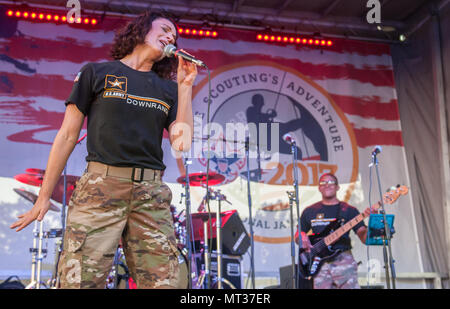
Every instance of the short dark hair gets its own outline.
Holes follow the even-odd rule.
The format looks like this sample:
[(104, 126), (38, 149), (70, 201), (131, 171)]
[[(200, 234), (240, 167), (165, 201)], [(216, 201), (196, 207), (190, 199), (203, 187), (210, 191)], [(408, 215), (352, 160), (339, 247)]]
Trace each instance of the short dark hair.
[[(175, 27), (177, 30), (177, 25), (171, 17), (164, 13), (154, 13), (147, 11), (129, 22), (123, 27), (116, 32), (115, 38), (110, 51), (110, 54), (113, 59), (118, 60), (123, 58), (132, 52), (137, 45), (144, 43), (146, 36), (152, 27), (152, 22), (159, 18), (163, 18), (169, 20)], [(166, 79), (170, 79), (174, 78), (177, 69), (178, 61), (176, 57), (164, 57), (163, 59), (153, 64), (152, 69), (159, 77)], [(178, 30), (175, 37), (178, 38)], [(173, 43), (176, 47), (176, 42)]]
[(333, 178), (334, 178), (335, 182), (336, 180), (336, 185), (338, 185), (338, 178), (332, 173), (326, 173), (322, 175), (321, 176), (319, 179), (319, 183), (321, 179), (325, 176), (329, 176)]

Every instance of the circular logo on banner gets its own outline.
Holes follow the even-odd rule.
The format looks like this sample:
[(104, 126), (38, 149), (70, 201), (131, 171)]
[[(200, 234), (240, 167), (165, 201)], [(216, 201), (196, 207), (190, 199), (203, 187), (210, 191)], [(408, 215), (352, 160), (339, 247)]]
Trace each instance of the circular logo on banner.
[[(254, 61), (239, 63), (219, 68), (214, 71), (211, 78), (211, 93), (207, 80), (203, 80), (194, 90), (194, 117), (195, 127), (192, 159), (202, 166), (206, 166), (208, 150), (210, 158), (210, 170), (225, 176), (224, 184), (230, 184), (239, 177), (250, 180), (258, 196), (255, 201), (256, 212), (254, 218), (255, 239), (264, 242), (277, 243), (288, 242), (290, 238), (288, 211), (289, 205), (280, 201), (287, 199), (286, 188), (280, 186), (293, 186), (296, 174), (300, 188), (317, 187), (320, 175), (330, 172), (336, 175), (341, 183), (354, 184), (357, 178), (358, 164), (358, 153), (353, 130), (345, 116), (326, 91), (309, 78), (290, 68), (267, 62)], [(210, 110), (210, 142), (209, 149), (205, 140), (208, 132), (206, 112), (209, 97), (211, 99)], [(354, 187), (350, 185), (345, 188), (344, 201), (349, 199)], [(248, 195), (240, 193), (240, 197), (236, 196), (245, 206)], [(294, 152), (297, 158), (295, 166), (293, 162)], [(246, 140), (248, 147), (248, 156), (246, 157)], [(230, 193), (238, 191), (231, 189)]]

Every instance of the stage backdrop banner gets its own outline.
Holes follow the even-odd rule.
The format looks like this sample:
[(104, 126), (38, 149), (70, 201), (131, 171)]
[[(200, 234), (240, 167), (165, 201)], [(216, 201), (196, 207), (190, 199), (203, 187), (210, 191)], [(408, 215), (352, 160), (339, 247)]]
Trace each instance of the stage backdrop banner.
[[(340, 181), (339, 198), (362, 210), (381, 199), (371, 154), (375, 146), (381, 146), (378, 169), (383, 192), (393, 185), (409, 185), (390, 53), (388, 45), (334, 39), (332, 46), (300, 44), (289, 39), (276, 43), (257, 39), (256, 32), (217, 28), (217, 38), (180, 34), (178, 46), (204, 61), (210, 71), (200, 67), (193, 93), (193, 105), (195, 128), (192, 150), (182, 156), (171, 151), (166, 132), (163, 141), (166, 169), (164, 179), (172, 188), (175, 211), (183, 219), (185, 204), (180, 177), (185, 175), (185, 158), (190, 158), (189, 173), (205, 173), (207, 169), (223, 176), (220, 184), (211, 187), (216, 193), (220, 191), (227, 199), (221, 203), (221, 211), (236, 210), (250, 236), (250, 210), (252, 214), (255, 272), (257, 277), (278, 277), (279, 267), (291, 264), (291, 221), (288, 191), (292, 191), (296, 173), (298, 177), (300, 211), (321, 199), (317, 187), (320, 174), (334, 172)], [(26, 21), (2, 17), (0, 24), (0, 141), (2, 149), (0, 160), (0, 202), (1, 276), (16, 275), (27, 277), (30, 272), (33, 225), (18, 234), (8, 228), (17, 215), (32, 207), (32, 202), (19, 193), (18, 189), (37, 194), (52, 142), (63, 119), (65, 100), (81, 67), (88, 62), (110, 61), (108, 54), (116, 30), (125, 20), (106, 18), (94, 27)], [(386, 213), (395, 215), (395, 232), (392, 248), (397, 273), (423, 272), (411, 197), (407, 194), (391, 205), (386, 205)], [(371, 264), (371, 282), (384, 283), (382, 247), (365, 248), (353, 234), (354, 256), (361, 264), (359, 270), (363, 278)], [(85, 167), (86, 146), (83, 140), (75, 149), (67, 164), (68, 199), (77, 178), (81, 175)], [(193, 186), (191, 190), (191, 212), (197, 212), (205, 195), (205, 187)], [(45, 230), (61, 227), (61, 212), (51, 211), (43, 222)], [(44, 271), (47, 276), (52, 270), (56, 238), (50, 238)], [(247, 278), (250, 268), (250, 247), (242, 257), (242, 279)], [(62, 209), (62, 180), (53, 197), (54, 205)], [(293, 228), (297, 226), (297, 208), (293, 202)], [(210, 211), (215, 212), (219, 204), (217, 200), (210, 200)], [(245, 140), (249, 140), (249, 160), (245, 155)], [(404, 282), (404, 286), (422, 286), (420, 282)], [(286, 140), (287, 136), (296, 141), (293, 148)], [(293, 163), (293, 149), (297, 154), (297, 163)], [(208, 120), (210, 124), (210, 139), (208, 147)], [(80, 137), (87, 133), (84, 126)]]

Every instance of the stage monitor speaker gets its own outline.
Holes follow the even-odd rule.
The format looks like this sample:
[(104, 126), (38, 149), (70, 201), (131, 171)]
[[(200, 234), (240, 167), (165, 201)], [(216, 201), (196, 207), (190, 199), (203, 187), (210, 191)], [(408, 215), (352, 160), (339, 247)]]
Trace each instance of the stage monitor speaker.
[[(250, 245), (250, 238), (241, 219), (235, 209), (230, 211), (222, 212), (222, 226), (221, 230), (222, 242), (222, 252), (225, 254), (241, 256), (246, 253)], [(203, 221), (199, 219), (193, 219), (192, 224), (194, 231), (194, 239), (197, 241), (203, 241), (204, 237), (204, 232)], [(209, 238), (213, 238), (212, 245), (212, 250), (217, 250), (216, 237), (216, 218), (214, 214), (211, 219), (212, 233), (210, 232)], [(210, 226), (208, 221), (208, 230)]]
[[(283, 289), (294, 289), (293, 285), (292, 272), (292, 264), (285, 266), (279, 268), (280, 276), (280, 288)], [(308, 280), (301, 278), (299, 278), (299, 289), (313, 289), (313, 280)], [(295, 272), (297, 275), (297, 263), (295, 266)]]

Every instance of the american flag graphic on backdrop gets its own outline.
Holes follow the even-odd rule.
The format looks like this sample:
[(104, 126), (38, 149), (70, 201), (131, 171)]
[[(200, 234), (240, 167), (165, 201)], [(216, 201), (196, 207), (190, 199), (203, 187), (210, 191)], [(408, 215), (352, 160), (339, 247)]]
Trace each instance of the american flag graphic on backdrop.
[[(335, 171), (342, 181), (341, 198), (349, 201), (361, 210), (369, 205), (368, 193), (370, 153), (375, 145), (383, 146), (382, 179), (386, 186), (408, 181), (391, 57), (388, 45), (336, 39), (332, 47), (307, 46), (300, 44), (277, 44), (257, 40), (255, 31), (218, 29), (218, 38), (180, 36), (178, 45), (205, 62), (211, 71), (212, 99), (211, 120), (223, 124), (231, 121), (279, 123), (280, 140), (284, 132), (291, 132), (298, 138), (299, 164), (301, 191), (300, 202), (302, 208), (320, 199), (316, 187), (319, 174), (328, 171)], [(12, 235), (8, 227), (16, 215), (30, 207), (24, 199), (19, 197), (12, 189), (20, 187), (37, 192), (38, 188), (18, 182), (12, 178), (30, 168), (44, 169), (53, 139), (62, 121), (65, 109), (64, 102), (81, 67), (88, 62), (109, 61), (109, 49), (114, 37), (114, 31), (125, 23), (122, 19), (107, 17), (94, 27), (28, 21), (2, 17), (0, 31), (0, 127), (2, 196), (0, 202), (10, 206), (1, 208), (3, 221), (0, 230), (8, 240), (4, 253), (14, 269), (28, 268), (27, 257), (17, 260), (19, 236)], [(261, 158), (259, 168), (256, 159), (251, 160), (251, 173), (253, 201), (253, 222), (257, 271), (277, 272), (279, 266), (289, 264), (289, 216), (286, 190), (291, 190), (293, 168), (289, 150), (280, 142), (280, 156), (275, 163), (266, 157)], [(224, 158), (214, 155), (210, 162), (212, 170), (225, 175), (225, 180), (219, 188), (226, 194), (229, 201), (224, 210), (237, 209), (248, 231), (247, 171), (245, 158), (234, 156)], [(184, 206), (178, 194), (184, 191), (176, 180), (185, 173), (182, 160), (177, 160), (170, 154), (170, 147), (165, 132), (163, 146), (167, 168), (164, 179), (171, 185), (174, 197), (173, 202), (180, 211)], [(207, 71), (200, 68), (194, 89), (193, 109), (201, 124), (205, 124), (208, 83)], [(79, 176), (85, 168), (86, 144), (77, 145), (67, 165), (68, 174)], [(192, 191), (192, 212), (195, 212), (204, 194), (202, 187), (194, 187)], [(395, 210), (411, 223), (414, 219), (410, 202)], [(190, 172), (206, 172), (206, 159), (195, 158)], [(416, 247), (397, 251), (403, 256), (409, 255), (413, 262), (420, 258)], [(272, 256), (274, 246), (286, 251), (282, 258)], [(413, 233), (398, 235), (407, 242), (415, 243)], [(200, 132), (194, 136), (204, 138), (206, 134)], [(248, 254), (243, 268), (248, 270)], [(51, 224), (58, 225), (57, 214)], [(205, 154), (204, 143), (199, 152)], [(24, 242), (29, 236), (21, 236)], [(415, 267), (412, 262), (406, 268)], [(5, 17), (5, 7), (1, 11)]]

